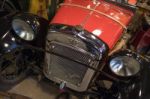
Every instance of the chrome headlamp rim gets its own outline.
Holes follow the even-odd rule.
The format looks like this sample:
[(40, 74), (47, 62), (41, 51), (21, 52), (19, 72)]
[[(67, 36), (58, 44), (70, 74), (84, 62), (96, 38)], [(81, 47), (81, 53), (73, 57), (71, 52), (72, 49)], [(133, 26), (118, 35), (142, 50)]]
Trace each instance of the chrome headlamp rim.
[[(133, 57), (132, 56), (130, 57), (131, 56), (122, 55), (120, 56), (116, 56), (110, 59), (109, 63), (109, 67), (112, 73), (119, 77), (132, 77), (136, 75), (140, 72), (141, 68), (141, 66), (140, 62)], [(131, 61), (128, 61), (129, 60)]]
[(14, 32), (17, 36), (23, 40), (28, 41), (33, 41), (35, 38), (35, 32), (33, 28), (32, 29), (32, 25), (31, 25), (26, 21), (20, 18), (14, 18), (12, 21), (12, 28)]

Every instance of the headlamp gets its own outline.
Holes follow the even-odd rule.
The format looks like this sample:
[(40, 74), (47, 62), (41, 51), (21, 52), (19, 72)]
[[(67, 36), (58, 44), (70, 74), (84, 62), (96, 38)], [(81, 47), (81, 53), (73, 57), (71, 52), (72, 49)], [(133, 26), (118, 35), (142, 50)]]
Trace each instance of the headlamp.
[(22, 39), (28, 41), (32, 41), (35, 37), (35, 33), (32, 28), (28, 23), (23, 20), (19, 19), (14, 19), (12, 22), (12, 27), (15, 32), (15, 34), (21, 38)]
[(118, 56), (116, 57), (111, 59), (109, 65), (110, 68), (112, 72), (118, 76), (124, 77), (128, 77), (136, 75), (140, 70), (140, 64), (137, 60), (132, 57), (126, 56)]

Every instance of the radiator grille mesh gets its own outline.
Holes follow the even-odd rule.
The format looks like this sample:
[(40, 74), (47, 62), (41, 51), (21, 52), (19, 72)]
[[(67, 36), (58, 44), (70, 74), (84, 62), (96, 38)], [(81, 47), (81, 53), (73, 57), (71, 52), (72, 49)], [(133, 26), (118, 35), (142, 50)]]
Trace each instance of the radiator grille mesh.
[(87, 68), (83, 66), (82, 65), (77, 63), (63, 58), (55, 55), (49, 55), (50, 60), (49, 67), (49, 71), (51, 76), (54, 77), (61, 79), (63, 81), (64, 81), (77, 85), (81, 83), (87, 70)]
[[(82, 50), (73, 48), (73, 47), (61, 44), (62, 43), (54, 42), (50, 42), (52, 43), (48, 43), (48, 49), (52, 51), (52, 52), (62, 56), (64, 56), (65, 57), (61, 57), (54, 54), (50, 54), (48, 55), (50, 62), (49, 60), (49, 64), (48, 68), (49, 66), (48, 70), (49, 68), (49, 73), (52, 77), (56, 77), (60, 79), (61, 80), (69, 82), (76, 85), (80, 85), (80, 83), (81, 83), (88, 68), (82, 65), (85, 64), (90, 66), (91, 65), (93, 64), (91, 63), (95, 63), (91, 61), (94, 59), (94, 55), (91, 54)], [(71, 60), (79, 61), (77, 62), (75, 62)], [(70, 59), (63, 58), (66, 57)]]
[(54, 53), (58, 53), (56, 54), (67, 57), (73, 60), (75, 60), (82, 63), (87, 65), (92, 66), (94, 62), (95, 56), (85, 51), (78, 48), (77, 50), (77, 48), (73, 48), (73, 47), (61, 44), (56, 42), (53, 42), (48, 44), (50, 48), (48, 48), (53, 50), (50, 50)]

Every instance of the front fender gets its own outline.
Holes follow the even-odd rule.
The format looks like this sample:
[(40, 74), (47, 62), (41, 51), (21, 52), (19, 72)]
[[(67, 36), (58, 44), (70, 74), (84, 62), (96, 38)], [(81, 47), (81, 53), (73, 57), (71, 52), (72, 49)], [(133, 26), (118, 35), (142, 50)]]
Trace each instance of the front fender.
[(22, 45), (16, 42), (16, 38), (12, 35), (10, 31), (8, 29), (8, 32), (4, 33), (2, 37), (1, 36), (0, 45), (0, 54), (4, 54), (10, 52), (15, 49), (20, 48)]
[(134, 81), (134, 83), (127, 87), (122, 89), (121, 96), (119, 99), (150, 99), (150, 63), (146, 62), (144, 62), (143, 65), (144, 65), (142, 71), (141, 71), (139, 79), (136, 81)]
[(9, 52), (13, 49), (18, 48), (16, 47), (21, 47), (19, 46), (21, 45), (17, 44), (16, 39), (12, 33), (11, 28), (11, 20), (4, 18), (0, 18), (0, 24), (1, 22), (0, 27), (0, 54), (5, 54), (3, 53)]

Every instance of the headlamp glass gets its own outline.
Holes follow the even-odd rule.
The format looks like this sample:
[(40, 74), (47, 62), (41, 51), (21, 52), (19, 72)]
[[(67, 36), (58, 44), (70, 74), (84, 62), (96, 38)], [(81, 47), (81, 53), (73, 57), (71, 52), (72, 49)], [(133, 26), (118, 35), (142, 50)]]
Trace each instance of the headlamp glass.
[(14, 19), (12, 22), (12, 27), (16, 34), (22, 39), (28, 41), (32, 41), (35, 37), (35, 33), (30, 25), (26, 22), (20, 19)]
[(131, 57), (125, 56), (120, 56), (116, 57), (112, 59), (111, 60), (109, 64), (111, 71), (115, 74), (119, 76), (126, 77), (133, 76), (139, 72), (140, 70), (140, 63), (135, 59)]

